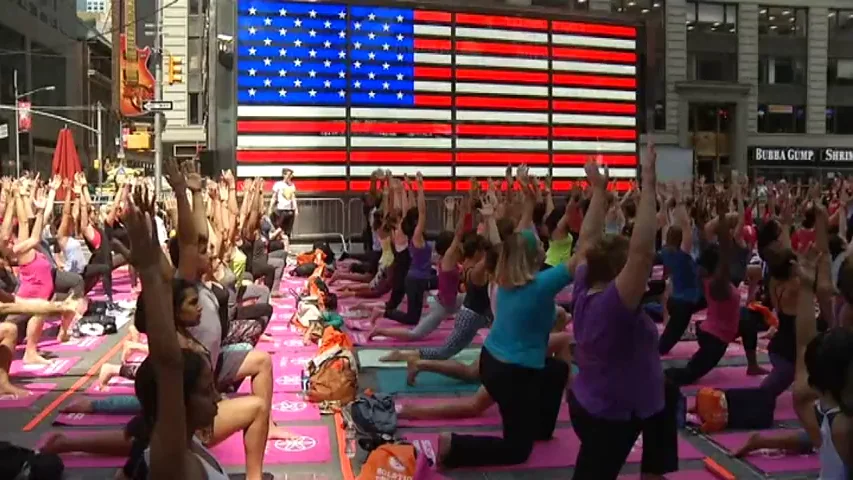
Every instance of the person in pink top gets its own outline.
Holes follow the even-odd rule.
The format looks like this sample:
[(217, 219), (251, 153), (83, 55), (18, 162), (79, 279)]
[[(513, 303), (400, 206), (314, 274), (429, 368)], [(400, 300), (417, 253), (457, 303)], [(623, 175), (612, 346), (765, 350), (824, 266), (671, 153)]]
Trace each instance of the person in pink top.
[[(17, 220), (17, 237), (12, 248), (12, 254), (19, 267), (20, 286), (15, 294), (17, 298), (47, 300), (53, 295), (54, 285), (51, 264), (45, 255), (36, 248), (40, 242), (44, 219), (45, 199), (45, 191), (35, 191), (31, 200), (26, 194), (27, 187), (15, 190), (12, 203), (7, 204), (3, 224), (3, 233), (10, 232), (5, 228), (12, 223), (13, 213)], [(16, 315), (5, 320), (18, 326), (19, 331), (26, 329), (26, 345), (23, 362), (33, 364), (49, 364), (50, 360), (43, 357), (37, 349), (43, 327), (44, 316)], [(59, 341), (69, 341), (68, 327), (73, 315), (63, 315), (63, 321), (60, 328)]]
[[(702, 284), (707, 304), (707, 318), (697, 327), (697, 340), (700, 347), (685, 366), (667, 369), (665, 374), (673, 383), (680, 386), (692, 384), (704, 376), (714, 368), (724, 356), (730, 342), (734, 341), (739, 336), (740, 314), (740, 293), (731, 281), (730, 269), (733, 243), (732, 234), (733, 222), (725, 215), (720, 215), (717, 230), (718, 244), (707, 247), (700, 256), (699, 265), (702, 270)], [(720, 199), (717, 212), (725, 212), (725, 202)]]

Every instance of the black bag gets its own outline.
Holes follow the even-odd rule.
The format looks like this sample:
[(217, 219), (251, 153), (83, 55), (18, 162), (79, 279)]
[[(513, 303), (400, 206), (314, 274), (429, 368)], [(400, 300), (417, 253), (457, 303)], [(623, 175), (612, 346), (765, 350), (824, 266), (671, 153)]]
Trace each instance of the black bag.
[(63, 477), (64, 465), (60, 457), (54, 454), (37, 453), (33, 450), (15, 445), (4, 441), (0, 441), (0, 479), (21, 480), (59, 480)]
[(740, 389), (729, 389), (723, 390), (725, 395), (728, 409), (728, 415), (727, 430), (744, 430), (767, 429), (772, 427), (774, 422), (774, 414), (776, 399), (771, 392), (760, 388), (742, 388)]
[(386, 443), (396, 442), (397, 416), (394, 399), (390, 395), (379, 393), (369, 395), (359, 394), (357, 398), (343, 410), (343, 414), (349, 428), (354, 430), (359, 447), (365, 451), (369, 452)]
[(107, 303), (104, 301), (89, 301), (86, 312), (85, 311), (84, 316), (91, 316), (102, 315), (107, 312)]
[(335, 256), (333, 251), (327, 242), (322, 241), (318, 241), (313, 244), (312, 251), (320, 250), (324, 253), (325, 257), (325, 262), (328, 264), (333, 264), (335, 261)]
[(85, 336), (102, 336), (117, 333), (117, 327), (115, 317), (102, 314), (96, 315), (85, 315), (77, 321), (74, 327), (74, 336), (82, 337)]
[(298, 266), (293, 269), (292, 274), (296, 276), (305, 278), (310, 277), (317, 267), (317, 264), (313, 263), (306, 263)]

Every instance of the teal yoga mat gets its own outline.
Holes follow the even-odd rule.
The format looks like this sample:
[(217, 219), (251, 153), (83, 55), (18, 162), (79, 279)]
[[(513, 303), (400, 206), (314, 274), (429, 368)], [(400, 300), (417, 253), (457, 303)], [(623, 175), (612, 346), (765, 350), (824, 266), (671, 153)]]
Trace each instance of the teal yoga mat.
[(406, 382), (407, 371), (403, 368), (384, 368), (376, 371), (376, 376), (380, 392), (391, 394), (414, 394), (469, 393), (477, 391), (479, 384), (466, 383), (456, 379), (430, 372), (419, 373), (416, 386), (409, 386)]
[[(378, 359), (392, 351), (389, 349), (370, 349), (364, 348), (358, 350), (359, 365), (363, 368), (406, 368), (406, 362), (382, 362)], [(451, 359), (467, 364), (470, 364), (479, 359), (481, 348), (470, 348), (463, 350)]]

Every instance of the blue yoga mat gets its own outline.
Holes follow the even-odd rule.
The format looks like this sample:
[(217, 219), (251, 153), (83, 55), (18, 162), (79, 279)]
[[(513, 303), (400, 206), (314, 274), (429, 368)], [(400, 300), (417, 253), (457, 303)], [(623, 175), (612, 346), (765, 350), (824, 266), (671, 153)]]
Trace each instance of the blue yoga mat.
[(430, 372), (419, 373), (415, 386), (409, 386), (406, 382), (407, 370), (402, 368), (376, 369), (376, 375), (380, 392), (391, 394), (420, 394), (455, 393), (467, 393), (476, 392), (479, 387), (479, 383), (474, 384), (465, 382), (442, 375)]

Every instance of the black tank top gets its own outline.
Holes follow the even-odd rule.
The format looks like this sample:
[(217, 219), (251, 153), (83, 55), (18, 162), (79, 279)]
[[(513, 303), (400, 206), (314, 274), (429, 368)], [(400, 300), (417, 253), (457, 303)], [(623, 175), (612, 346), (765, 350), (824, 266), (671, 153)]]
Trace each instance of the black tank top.
[(465, 272), (466, 286), (466, 294), (463, 302), (463, 306), (472, 311), (478, 314), (486, 316), (490, 315), (491, 304), (488, 293), (488, 284), (482, 285), (478, 285), (470, 279), (470, 269)]

